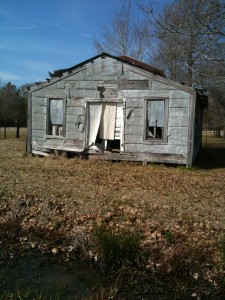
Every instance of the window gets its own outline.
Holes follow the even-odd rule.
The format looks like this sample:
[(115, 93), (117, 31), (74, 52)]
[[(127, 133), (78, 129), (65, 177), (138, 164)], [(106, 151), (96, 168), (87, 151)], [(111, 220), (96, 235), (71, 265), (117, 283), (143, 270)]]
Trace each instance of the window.
[(63, 103), (65, 103), (64, 99), (49, 99), (48, 102), (48, 109), (47, 128), (47, 133), (48, 135), (59, 136), (64, 136), (65, 128), (65, 120), (64, 116), (65, 112), (65, 107), (64, 109), (65, 104)]
[(166, 99), (153, 99), (149, 100), (150, 99), (146, 100), (146, 117), (145, 136), (145, 140), (158, 142), (167, 140), (166, 139), (167, 133), (167, 118), (168, 112), (167, 114), (168, 106), (168, 100)]

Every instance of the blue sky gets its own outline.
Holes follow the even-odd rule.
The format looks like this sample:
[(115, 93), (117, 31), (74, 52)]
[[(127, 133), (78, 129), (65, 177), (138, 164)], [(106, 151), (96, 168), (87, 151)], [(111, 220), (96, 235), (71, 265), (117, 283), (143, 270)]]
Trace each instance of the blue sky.
[(1, 0), (0, 9), (0, 84), (2, 85), (10, 81), (18, 87), (25, 83), (30, 83), (45, 80), (48, 76), (48, 71), (52, 71), (57, 69), (70, 67), (96, 55), (96, 51), (93, 46), (93, 36), (99, 34), (99, 24), (102, 22), (106, 23), (109, 20), (115, 6), (120, 0)]

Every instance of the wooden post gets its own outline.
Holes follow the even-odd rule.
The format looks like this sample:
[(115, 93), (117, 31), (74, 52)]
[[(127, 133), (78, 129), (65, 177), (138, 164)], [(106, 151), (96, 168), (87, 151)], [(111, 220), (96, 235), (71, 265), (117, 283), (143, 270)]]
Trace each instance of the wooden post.
[(19, 131), (20, 127), (19, 124), (19, 120), (16, 119), (15, 121), (16, 129), (16, 139), (19, 139), (20, 136)]
[(20, 128), (18, 124), (16, 127), (16, 138), (19, 139), (20, 135)]
[(4, 139), (6, 139), (6, 122), (4, 120)]

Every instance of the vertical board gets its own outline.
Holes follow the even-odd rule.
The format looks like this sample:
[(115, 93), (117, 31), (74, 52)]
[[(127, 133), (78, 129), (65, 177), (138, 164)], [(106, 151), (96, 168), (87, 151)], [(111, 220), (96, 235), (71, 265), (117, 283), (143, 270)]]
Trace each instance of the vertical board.
[(116, 108), (116, 114), (115, 131), (115, 139), (116, 139), (120, 140), (121, 138), (121, 131), (123, 119), (123, 103), (117, 103)]

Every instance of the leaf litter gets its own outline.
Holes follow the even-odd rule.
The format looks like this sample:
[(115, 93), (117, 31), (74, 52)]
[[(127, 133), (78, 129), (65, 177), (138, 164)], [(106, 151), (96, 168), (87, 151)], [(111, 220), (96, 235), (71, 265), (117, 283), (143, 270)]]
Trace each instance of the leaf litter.
[(224, 277), (224, 268), (220, 248), (225, 232), (225, 169), (200, 170), (190, 171), (176, 167), (171, 167), (159, 165), (148, 165), (144, 166), (137, 163), (116, 163), (100, 161), (83, 160), (79, 158), (71, 159), (52, 156), (45, 158), (26, 156), (22, 155), (24, 144), (18, 141), (13, 144), (6, 141), (1, 141), (0, 146), (0, 165), (1, 198), (0, 203), (0, 224), (8, 224), (16, 222), (21, 226), (15, 237), (17, 242), (57, 255), (62, 254), (68, 258), (79, 253), (82, 258), (98, 260), (98, 252), (93, 242), (93, 231), (95, 226), (105, 224), (118, 232), (134, 227), (141, 235), (140, 248), (146, 258), (146, 268), (167, 274), (177, 272), (186, 276), (190, 275), (196, 280), (202, 278), (216, 286), (219, 278)]

